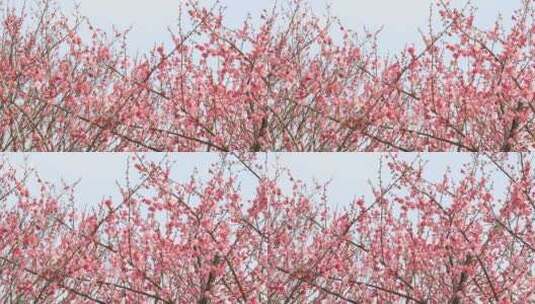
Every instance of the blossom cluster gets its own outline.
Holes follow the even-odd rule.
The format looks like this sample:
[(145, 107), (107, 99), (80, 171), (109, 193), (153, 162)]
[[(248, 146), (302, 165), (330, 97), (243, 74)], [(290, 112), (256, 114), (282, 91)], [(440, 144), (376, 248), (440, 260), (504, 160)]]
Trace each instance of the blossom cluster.
[[(286, 169), (280, 167), (276, 174), (259, 174), (255, 192), (247, 196), (240, 188), (240, 178), (227, 162), (217, 162), (204, 178), (194, 175), (187, 181), (173, 181), (173, 169), (138, 158), (134, 165), (140, 176), (139, 183), (129, 183), (120, 189), (120, 198), (103, 200), (90, 209), (77, 206), (74, 187), (56, 185), (38, 180), (39, 187), (28, 188), (28, 180), (36, 173), (18, 171), (5, 160), (1, 161), (0, 176), (2, 207), (0, 214), (0, 300), (10, 303), (358, 303), (531, 303), (535, 298), (535, 233), (533, 223), (535, 212), (535, 181), (532, 161), (520, 154), (513, 164), (511, 156), (477, 157), (457, 172), (445, 172), (442, 178), (431, 180), (424, 178), (429, 172), (423, 164), (391, 157), (383, 169), (390, 177), (386, 183), (373, 183), (373, 196), (358, 198), (340, 210), (329, 198), (327, 185), (307, 183), (296, 178)], [(492, 187), (497, 175), (504, 181), (505, 195)]]
[(0, 27), (0, 151), (385, 151), (525, 151), (534, 149), (535, 47), (534, 0), (522, 0), (518, 10), (510, 18), (510, 27), (498, 22), (488, 28), (478, 28), (475, 8), (458, 8), (446, 1), (437, 1), (435, 7), (441, 26), (432, 23), (427, 33), (422, 32), (422, 42), (408, 41), (406, 48), (396, 54), (384, 55), (374, 32), (357, 33), (346, 28), (335, 16), (319, 17), (310, 8), (305, 0), (293, 0), (261, 15), (244, 20), (240, 26), (229, 27), (221, 6), (204, 7), (195, 0), (181, 1), (180, 11), (182, 23), (170, 29), (171, 43), (161, 43), (146, 53), (134, 58), (128, 55), (125, 33), (106, 33), (91, 26), (84, 17), (63, 15), (52, 0), (33, 0), (34, 5), (22, 10), (4, 7)]

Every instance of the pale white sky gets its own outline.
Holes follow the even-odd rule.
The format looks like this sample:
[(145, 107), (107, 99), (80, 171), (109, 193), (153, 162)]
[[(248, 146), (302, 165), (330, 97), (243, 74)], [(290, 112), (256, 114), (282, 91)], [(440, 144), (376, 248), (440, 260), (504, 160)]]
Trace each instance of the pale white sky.
[[(5, 155), (10, 163), (20, 166), (24, 165), (26, 157), (30, 166), (36, 168), (43, 179), (58, 184), (62, 179), (69, 183), (81, 179), (76, 192), (78, 201), (81, 205), (89, 206), (110, 195), (114, 198), (119, 198), (116, 183), (124, 184), (127, 160), (130, 154), (126, 153), (6, 153)], [(288, 167), (296, 177), (308, 182), (315, 180), (321, 182), (332, 181), (329, 188), (330, 203), (335, 206), (344, 206), (357, 197), (370, 195), (369, 181), (376, 183), (381, 153), (271, 153), (267, 155), (268, 163), (274, 165), (277, 161), (282, 165)], [(198, 169), (201, 176), (205, 176), (209, 165), (219, 160), (219, 155), (215, 153), (172, 153), (167, 155), (168, 160), (174, 163), (172, 175), (175, 180), (187, 180), (193, 172), (194, 168)], [(451, 167), (455, 173), (463, 163), (471, 160), (471, 154), (453, 153), (429, 153), (423, 155), (423, 159), (429, 162), (425, 172), (427, 177), (433, 179), (441, 178), (446, 169)], [(245, 195), (253, 195), (255, 188), (256, 180), (251, 174), (243, 173), (240, 179)], [(160, 160), (166, 154), (150, 153), (146, 156), (153, 160)], [(413, 159), (417, 154), (401, 154), (402, 158)], [(263, 159), (267, 156), (263, 154), (259, 157)]]
[[(414, 42), (419, 40), (418, 28), (426, 29), (430, 5), (435, 1), (427, 0), (310, 0), (314, 8), (320, 15), (324, 10), (326, 4), (331, 3), (333, 13), (341, 18), (345, 25), (353, 29), (360, 30), (365, 26), (371, 29), (377, 29), (384, 26), (381, 42), (382, 49), (394, 52), (400, 49), (408, 42)], [(82, 14), (86, 15), (98, 26), (108, 30), (113, 24), (123, 29), (133, 25), (130, 37), (130, 52), (144, 51), (158, 42), (169, 42), (167, 28), (176, 24), (179, 0), (63, 0), (58, 0), (67, 12), (71, 9), (75, 1), (80, 4)], [(478, 9), (478, 18), (477, 23), (481, 25), (489, 25), (493, 23), (500, 13), (508, 19), (512, 12), (520, 6), (521, 0), (473, 0), (472, 2)], [(271, 7), (275, 0), (220, 0), (227, 8), (227, 17), (226, 22), (231, 25), (238, 25), (248, 12), (257, 17), (261, 9)], [(451, 0), (461, 7), (467, 0)], [(214, 0), (202, 0), (203, 3), (212, 3)]]

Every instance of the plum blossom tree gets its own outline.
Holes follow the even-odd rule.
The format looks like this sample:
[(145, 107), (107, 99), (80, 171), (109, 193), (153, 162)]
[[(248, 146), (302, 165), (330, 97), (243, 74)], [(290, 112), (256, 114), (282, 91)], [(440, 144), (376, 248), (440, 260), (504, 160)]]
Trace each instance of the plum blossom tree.
[[(478, 28), (476, 9), (469, 6), (458, 8), (443, 0), (438, 0), (434, 6), (442, 25), (421, 33), (423, 43), (409, 42), (402, 52), (388, 56), (382, 55), (376, 38), (378, 33), (356, 33), (346, 28), (334, 16), (320, 17), (311, 10), (305, 0), (293, 0), (264, 11), (257, 17), (250, 17), (237, 27), (227, 27), (224, 9), (216, 3), (213, 7), (205, 7), (194, 0), (180, 1), (179, 9), (180, 23), (170, 29), (171, 47), (158, 46), (134, 59), (126, 54), (126, 32), (105, 33), (85, 24), (87, 20), (80, 16), (66, 17), (52, 0), (35, 0), (21, 10), (3, 5), (0, 44), (0, 150), (13, 151), (358, 151), (522, 151), (534, 148), (534, 16), (534, 0), (522, 0), (518, 9), (511, 17), (511, 27), (503, 27), (500, 22), (489, 28)], [(81, 34), (86, 27), (91, 35)]]
[[(327, 193), (327, 185), (306, 183), (293, 176), (289, 169), (259, 170), (254, 159), (250, 168), (256, 169), (256, 192), (248, 198), (240, 188), (240, 175), (232, 161), (224, 159), (214, 165), (206, 178), (194, 175), (187, 181), (173, 181), (171, 167), (161, 163), (152, 163), (139, 156), (134, 164), (141, 180), (121, 187), (122, 200), (102, 200), (94, 209), (82, 211), (73, 199), (76, 189), (71, 186), (56, 186), (40, 180), (40, 190), (27, 189), (28, 181), (34, 173), (17, 171), (4, 159), (1, 169), (2, 208), (0, 212), (0, 296), (6, 303), (263, 303), (530, 303), (535, 300), (534, 176), (533, 160), (523, 154), (511, 155), (477, 155), (458, 172), (446, 171), (439, 179), (427, 179), (428, 171), (420, 159), (408, 161), (391, 154), (381, 168), (379, 180), (372, 184), (373, 196), (359, 198), (341, 208), (334, 206)], [(503, 189), (494, 188), (493, 181), (502, 182)]]

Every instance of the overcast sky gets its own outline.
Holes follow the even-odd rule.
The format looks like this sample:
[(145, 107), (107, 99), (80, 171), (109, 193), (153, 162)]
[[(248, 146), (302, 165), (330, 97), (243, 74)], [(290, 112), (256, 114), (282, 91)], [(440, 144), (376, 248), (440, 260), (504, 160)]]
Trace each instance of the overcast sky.
[[(89, 206), (107, 197), (118, 198), (116, 182), (124, 184), (128, 153), (7, 153), (5, 155), (10, 163), (19, 166), (24, 165), (25, 161), (38, 172), (43, 179), (58, 184), (62, 179), (69, 183), (80, 179), (76, 194), (79, 204)], [(344, 206), (357, 197), (370, 195), (368, 181), (377, 182), (379, 163), (381, 155), (376, 153), (271, 153), (267, 155), (268, 163), (273, 165), (277, 162), (289, 168), (295, 177), (308, 182), (314, 181), (325, 182), (331, 180), (329, 191), (330, 203), (334, 206)], [(168, 160), (174, 163), (172, 175), (175, 180), (187, 180), (191, 175), (195, 167), (198, 169), (201, 176), (205, 176), (209, 165), (219, 160), (219, 153), (172, 153), (167, 155)], [(466, 162), (471, 160), (471, 154), (453, 153), (429, 153), (422, 156), (428, 163), (426, 173), (426, 177), (433, 179), (441, 178), (448, 166), (455, 172)], [(245, 195), (251, 195), (255, 192), (256, 179), (250, 174), (242, 173), (240, 180)], [(165, 154), (151, 153), (146, 156), (153, 160), (160, 160)], [(400, 154), (407, 159), (413, 159), (417, 154)], [(261, 159), (267, 156), (263, 153)]]
[[(430, 5), (435, 1), (429, 0), (348, 0), (311, 0), (314, 9), (321, 14), (327, 3), (332, 3), (332, 12), (341, 18), (345, 25), (353, 29), (360, 30), (365, 26), (371, 29), (377, 29), (384, 26), (381, 42), (383, 51), (395, 52), (404, 46), (408, 42), (418, 41), (418, 28), (426, 29)], [(96, 25), (105, 29), (110, 29), (112, 25), (122, 28), (133, 27), (130, 37), (130, 52), (145, 51), (158, 42), (169, 41), (166, 27), (176, 24), (179, 0), (76, 0), (80, 4), (82, 14), (88, 16)], [(509, 18), (512, 12), (519, 7), (521, 0), (473, 0), (472, 2), (478, 9), (478, 18), (476, 22), (481, 25), (489, 25), (493, 23), (500, 13)], [(275, 0), (221, 0), (227, 8), (227, 23), (233, 25), (239, 24), (248, 13), (257, 16), (262, 9), (271, 7)], [(71, 9), (75, 0), (58, 0), (67, 12)], [(457, 5), (461, 6), (467, 1), (463, 0), (452, 0)], [(201, 2), (212, 4), (212, 0), (202, 0)]]

